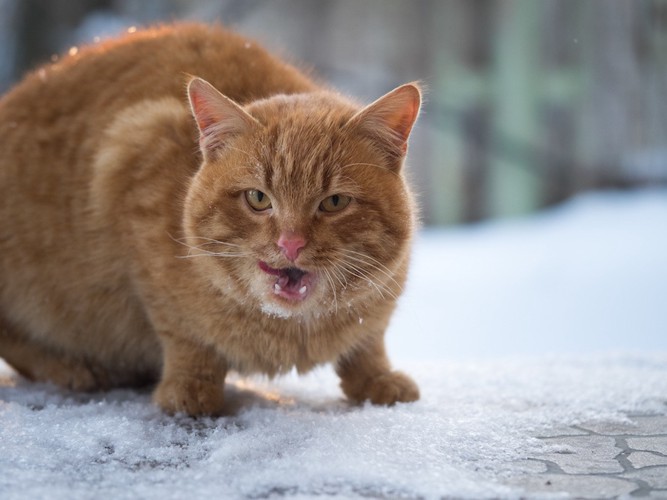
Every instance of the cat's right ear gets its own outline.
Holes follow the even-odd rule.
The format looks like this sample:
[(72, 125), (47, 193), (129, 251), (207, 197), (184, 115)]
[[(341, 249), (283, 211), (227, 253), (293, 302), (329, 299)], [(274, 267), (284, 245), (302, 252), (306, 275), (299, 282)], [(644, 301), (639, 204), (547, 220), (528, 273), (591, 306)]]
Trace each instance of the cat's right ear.
[(393, 159), (402, 159), (407, 151), (407, 143), (414, 124), (418, 116), (421, 104), (421, 92), (420, 87), (416, 82), (402, 85), (377, 100), (360, 111), (349, 120), (347, 127), (354, 126), (363, 133), (375, 139), (385, 153)]
[(200, 148), (205, 158), (207, 158), (223, 149), (231, 138), (250, 132), (260, 124), (236, 103), (221, 93), (205, 80), (195, 77), (189, 82), (187, 90), (192, 113), (197, 123), (200, 134)]

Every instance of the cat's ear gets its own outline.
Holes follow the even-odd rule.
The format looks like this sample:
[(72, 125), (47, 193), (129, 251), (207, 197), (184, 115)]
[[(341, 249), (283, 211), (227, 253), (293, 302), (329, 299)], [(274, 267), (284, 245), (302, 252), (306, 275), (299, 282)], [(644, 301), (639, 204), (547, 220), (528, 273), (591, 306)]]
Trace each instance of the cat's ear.
[(187, 90), (192, 113), (200, 130), (200, 147), (205, 157), (222, 149), (232, 137), (251, 132), (259, 123), (236, 103), (222, 94), (209, 83), (203, 79), (195, 77), (189, 82)]
[(358, 127), (361, 131), (376, 139), (380, 145), (391, 157), (400, 158), (406, 154), (408, 138), (419, 113), (421, 102), (421, 91), (419, 85), (415, 83), (407, 83), (395, 89), (364, 108), (351, 118), (348, 126)]

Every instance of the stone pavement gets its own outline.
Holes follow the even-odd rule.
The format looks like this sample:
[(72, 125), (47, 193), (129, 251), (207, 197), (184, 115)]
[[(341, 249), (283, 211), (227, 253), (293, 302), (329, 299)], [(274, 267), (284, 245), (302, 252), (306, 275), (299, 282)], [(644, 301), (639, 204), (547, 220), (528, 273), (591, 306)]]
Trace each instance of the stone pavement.
[(548, 453), (528, 459), (520, 464), (523, 473), (508, 480), (509, 485), (523, 488), (528, 497), (556, 496), (561, 497), (605, 499), (610, 498), (636, 498), (667, 499), (667, 415), (628, 415), (629, 423), (589, 423), (557, 430), (539, 438), (552, 445)]

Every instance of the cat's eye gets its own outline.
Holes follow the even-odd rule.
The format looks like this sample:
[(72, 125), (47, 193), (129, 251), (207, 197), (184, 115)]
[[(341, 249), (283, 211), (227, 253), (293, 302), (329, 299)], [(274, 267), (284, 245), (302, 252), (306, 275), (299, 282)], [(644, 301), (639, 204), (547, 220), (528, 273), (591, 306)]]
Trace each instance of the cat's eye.
[(348, 206), (351, 201), (351, 197), (344, 195), (340, 194), (336, 194), (328, 197), (321, 202), (319, 207), (321, 211), (331, 213), (340, 211)]
[(245, 198), (250, 207), (257, 211), (263, 211), (268, 209), (272, 207), (271, 200), (266, 194), (261, 191), (254, 189), (249, 190), (245, 191)]

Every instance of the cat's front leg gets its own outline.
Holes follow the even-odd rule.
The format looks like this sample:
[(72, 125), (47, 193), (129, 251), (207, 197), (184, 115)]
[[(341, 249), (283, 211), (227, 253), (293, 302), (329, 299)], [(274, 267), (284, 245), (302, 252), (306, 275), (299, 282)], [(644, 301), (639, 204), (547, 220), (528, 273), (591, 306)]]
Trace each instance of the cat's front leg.
[(163, 347), (163, 367), (161, 380), (153, 394), (153, 401), (165, 411), (170, 414), (185, 413), (191, 416), (217, 416), (223, 413), (224, 396), (223, 392), (227, 366), (223, 358), (212, 348), (166, 333), (160, 335)]
[(389, 405), (399, 402), (409, 402), (418, 400), (420, 395), (418, 387), (410, 377), (399, 371), (392, 371), (386, 353), (382, 336), (378, 335), (367, 342), (361, 347), (339, 359), (336, 364), (336, 371), (341, 379), (341, 387), (346, 396), (351, 400), (358, 403), (369, 400), (374, 404)]

